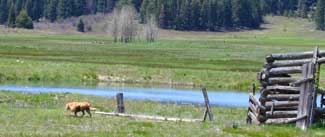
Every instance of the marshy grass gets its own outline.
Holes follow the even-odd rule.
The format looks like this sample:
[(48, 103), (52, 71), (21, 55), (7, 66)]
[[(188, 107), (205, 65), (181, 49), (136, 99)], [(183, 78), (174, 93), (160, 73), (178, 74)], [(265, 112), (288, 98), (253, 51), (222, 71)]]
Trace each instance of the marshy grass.
[[(70, 101), (88, 101), (92, 103), (94, 107), (102, 111), (106, 111), (110, 112), (115, 110), (115, 100), (107, 98), (66, 93), (66, 94), (49, 93), (43, 94), (33, 94), (1, 91), (0, 94), (0, 123), (0, 136), (12, 137), (21, 136), (122, 136), (142, 136), (146, 137), (157, 136), (175, 136), (180, 137), (197, 136), (233, 136), (262, 137), (269, 136), (274, 137), (319, 136), (324, 136), (325, 132), (322, 128), (323, 124), (314, 125), (309, 131), (305, 132), (294, 127), (294, 125), (264, 125), (258, 126), (245, 124), (246, 112), (247, 108), (233, 108), (213, 107), (212, 110), (216, 120), (215, 122), (197, 123), (171, 122), (160, 122), (137, 119), (133, 119), (117, 117), (104, 116), (95, 114), (93, 118), (86, 116), (83, 118), (77, 118), (69, 116), (69, 112), (65, 110), (64, 103)], [(205, 108), (201, 106), (166, 104), (162, 104), (150, 101), (136, 101), (126, 100), (126, 113), (167, 116), (172, 117), (195, 118), (201, 118)]]

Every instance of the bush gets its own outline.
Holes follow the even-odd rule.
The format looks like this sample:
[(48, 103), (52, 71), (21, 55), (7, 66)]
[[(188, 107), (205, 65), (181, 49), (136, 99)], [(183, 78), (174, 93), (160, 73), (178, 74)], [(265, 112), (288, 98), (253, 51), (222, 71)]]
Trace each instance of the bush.
[(85, 25), (82, 19), (80, 19), (77, 24), (77, 31), (80, 32), (85, 32)]
[(22, 10), (19, 14), (16, 19), (16, 27), (19, 28), (33, 29), (34, 28), (33, 25), (32, 19), (29, 17), (26, 11)]

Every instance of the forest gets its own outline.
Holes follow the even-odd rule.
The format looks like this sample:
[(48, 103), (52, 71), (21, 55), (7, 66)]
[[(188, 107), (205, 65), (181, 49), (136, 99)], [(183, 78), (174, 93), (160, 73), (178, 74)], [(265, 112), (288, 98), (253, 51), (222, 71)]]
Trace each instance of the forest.
[(82, 15), (86, 15), (100, 13), (108, 13), (112, 12), (114, 8), (119, 8), (125, 5), (130, 5), (134, 7), (139, 14), (138, 18), (141, 23), (145, 23), (148, 19), (153, 18), (157, 20), (159, 27), (167, 29), (186, 30), (200, 30), (213, 31), (228, 30), (240, 28), (259, 28), (263, 20), (263, 16), (269, 14), (295, 17), (310, 18), (316, 21), (317, 28), (322, 30), (325, 29), (324, 24), (325, 12), (323, 0), (319, 0), (318, 5), (316, 0), (0, 0), (0, 24), (5, 24), (12, 27), (15, 27), (15, 19), (23, 9), (33, 21), (38, 21), (42, 19), (46, 19), (52, 22), (72, 17), (77, 17)]

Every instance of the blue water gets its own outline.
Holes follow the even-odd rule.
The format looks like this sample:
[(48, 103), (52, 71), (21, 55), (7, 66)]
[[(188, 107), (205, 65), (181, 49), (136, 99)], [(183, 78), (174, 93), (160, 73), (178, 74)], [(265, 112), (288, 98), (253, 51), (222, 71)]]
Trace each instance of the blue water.
[[(124, 95), (125, 99), (138, 100), (148, 100), (167, 103), (188, 104), (196, 104), (200, 105), (204, 104), (204, 99), (201, 91), (197, 90), (180, 89), (164, 88), (149, 88), (127, 87), (120, 88), (118, 87), (64, 87), (42, 86), (31, 86), (9, 85), (0, 85), (0, 90), (11, 91), (23, 92), (30, 93), (47, 93), (51, 92), (58, 93), (77, 93), (87, 95), (92, 95), (112, 98), (116, 96), (116, 94), (122, 92)], [(209, 91), (208, 93), (211, 106), (236, 107), (248, 107), (248, 93), (235, 92), (223, 91)]]

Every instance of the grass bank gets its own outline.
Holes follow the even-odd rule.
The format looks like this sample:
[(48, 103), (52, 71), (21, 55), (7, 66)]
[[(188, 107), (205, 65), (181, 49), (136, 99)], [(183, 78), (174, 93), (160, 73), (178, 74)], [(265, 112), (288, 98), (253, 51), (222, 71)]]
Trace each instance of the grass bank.
[[(325, 41), (322, 36), (325, 36), (324, 32), (315, 31), (311, 29), (312, 24), (306, 20), (281, 17), (266, 17), (267, 23), (263, 25), (261, 30), (249, 30), (237, 32), (183, 32), (162, 30), (160, 34), (159, 41), (152, 43), (148, 43), (138, 40), (136, 42), (127, 44), (121, 43), (113, 43), (112, 38), (104, 34), (57, 34), (50, 32), (39, 30), (30, 31), (26, 30), (11, 31), (3, 28), (0, 34), (0, 81), (70, 81), (77, 82), (94, 81), (136, 83), (156, 84), (177, 85), (182, 86), (197, 87), (201, 85), (207, 86), (211, 89), (246, 90), (252, 82), (256, 82), (256, 74), (261, 68), (264, 62), (264, 57), (270, 53), (285, 52), (291, 52), (311, 50), (318, 44), (322, 50), (325, 45)], [(321, 82), (325, 85), (325, 80)]]
[[(272, 126), (268, 125), (257, 126), (245, 124), (246, 108), (230, 108), (214, 107), (212, 108), (216, 121), (212, 123), (192, 123), (170, 122), (158, 122), (134, 119), (96, 115), (92, 118), (87, 117), (81, 118), (70, 117), (68, 112), (64, 109), (64, 103), (70, 101), (89, 101), (98, 109), (104, 111), (114, 111), (115, 105), (115, 100), (100, 97), (79, 95), (77, 94), (29, 94), (14, 92), (10, 92), (0, 91), (0, 114), (0, 136), (12, 137), (21, 136), (122, 136), (142, 136), (146, 137), (157, 136), (173, 136), (177, 137), (200, 136), (235, 136), (262, 137), (266, 136), (275, 137), (279, 136), (284, 137), (309, 136), (324, 136), (325, 132), (320, 125), (316, 125), (307, 132), (303, 132), (291, 125)], [(126, 101), (126, 109), (128, 113), (155, 115), (190, 118), (201, 118), (205, 108), (199, 106), (185, 105), (163, 104), (150, 101)]]

